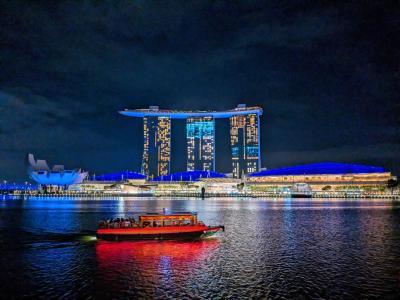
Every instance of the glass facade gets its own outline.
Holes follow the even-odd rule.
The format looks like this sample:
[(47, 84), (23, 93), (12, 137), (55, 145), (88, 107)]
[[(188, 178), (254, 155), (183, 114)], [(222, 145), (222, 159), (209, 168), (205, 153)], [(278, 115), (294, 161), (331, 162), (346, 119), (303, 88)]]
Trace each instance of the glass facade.
[(157, 176), (165, 175), (170, 173), (171, 140), (171, 121), (170, 117), (143, 117), (144, 129), (144, 147), (142, 163), (142, 173), (146, 175), (149, 178), (153, 178)]
[(237, 178), (241, 178), (244, 174), (248, 174), (259, 170), (260, 162), (259, 128), (259, 114), (249, 114), (247, 115), (232, 116), (230, 119), (230, 134), (231, 140), (232, 162), (232, 169), (233, 177)]
[(187, 143), (187, 170), (190, 171), (198, 170), (205, 171), (214, 171), (215, 169), (214, 155), (215, 147), (215, 126), (214, 117), (189, 117), (186, 121)]

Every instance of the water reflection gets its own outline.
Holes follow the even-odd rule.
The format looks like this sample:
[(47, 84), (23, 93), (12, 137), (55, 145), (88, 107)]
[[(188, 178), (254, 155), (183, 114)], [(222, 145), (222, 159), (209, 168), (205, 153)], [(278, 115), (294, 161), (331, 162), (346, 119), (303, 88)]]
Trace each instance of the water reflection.
[[(53, 198), (2, 199), (0, 203), (0, 282), (7, 282), (0, 289), (1, 297), (11, 299), (20, 297), (45, 298), (186, 298), (229, 298), (233, 299), (252, 298), (394, 298), (400, 293), (400, 203), (385, 201), (326, 199), (205, 199), (151, 199), (139, 198), (105, 199)], [(190, 242), (165, 241), (161, 242), (113, 242), (95, 241), (93, 236), (98, 220), (149, 211), (162, 211), (163, 206), (172, 211), (197, 211), (201, 220), (208, 224), (225, 224), (226, 231), (209, 240)]]
[(124, 291), (138, 292), (141, 290), (146, 290), (146, 297), (156, 297), (157, 293), (169, 291), (174, 286), (181, 286), (188, 282), (195, 272), (198, 267), (202, 265), (205, 260), (210, 260), (215, 252), (219, 247), (220, 243), (218, 239), (212, 238), (198, 241), (132, 241), (116, 242), (98, 241), (95, 246), (98, 265), (97, 281), (100, 286), (107, 286), (107, 290), (102, 289), (111, 297)]
[(150, 268), (159, 265), (160, 261), (166, 258), (171, 264), (186, 263), (193, 263), (199, 260), (203, 259), (212, 254), (212, 251), (218, 248), (220, 241), (215, 238), (203, 239), (205, 240), (187, 241), (127, 241), (119, 242), (97, 241), (96, 246), (96, 255), (100, 268), (113, 268), (114, 264), (122, 264), (128, 269), (130, 263), (134, 263), (143, 264), (143, 267)]

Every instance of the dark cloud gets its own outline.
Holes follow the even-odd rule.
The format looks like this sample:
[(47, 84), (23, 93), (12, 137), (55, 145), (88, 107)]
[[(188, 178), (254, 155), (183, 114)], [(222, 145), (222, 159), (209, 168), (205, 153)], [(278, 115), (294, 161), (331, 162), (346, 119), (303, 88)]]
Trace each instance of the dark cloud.
[[(262, 130), (263, 165), (269, 167), (324, 160), (351, 161), (382, 165), (399, 173), (399, 84), (400, 56), (398, 44), (400, 8), (396, 3), (378, 1), (339, 3), (321, 3), (290, 1), (269, 2), (259, 1), (21, 1), (0, 1), (0, 158), (1, 176), (25, 180), (22, 163), (25, 152), (33, 152), (56, 163), (79, 166), (98, 172), (126, 169), (139, 169), (142, 147), (140, 143), (142, 132), (141, 121), (118, 116), (117, 110), (127, 107), (136, 108), (151, 105), (180, 109), (229, 109), (241, 102), (263, 106)], [(217, 166), (220, 171), (228, 171), (230, 162), (224, 153), (229, 150), (229, 142), (226, 138), (227, 122), (218, 120), (217, 137)], [(184, 169), (184, 123), (178, 122), (174, 127), (173, 169)]]

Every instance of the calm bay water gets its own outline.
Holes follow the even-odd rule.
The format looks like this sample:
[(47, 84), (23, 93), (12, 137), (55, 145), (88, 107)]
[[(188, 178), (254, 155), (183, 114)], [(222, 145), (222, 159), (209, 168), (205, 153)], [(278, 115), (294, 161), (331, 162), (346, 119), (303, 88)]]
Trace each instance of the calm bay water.
[[(0, 281), (2, 298), (30, 297), (51, 298), (180, 298), (214, 299), (275, 298), (330, 298), (377, 298), (396, 299), (400, 294), (400, 203), (378, 200), (320, 200), (226, 199), (186, 200), (121, 198), (116, 200), (58, 199), (0, 199)], [(197, 211), (201, 220), (210, 225), (225, 224), (226, 231), (203, 241), (180, 242), (176, 241), (118, 242), (95, 241), (94, 233), (98, 220), (125, 215), (131, 213), (162, 211), (164, 207), (174, 211)]]

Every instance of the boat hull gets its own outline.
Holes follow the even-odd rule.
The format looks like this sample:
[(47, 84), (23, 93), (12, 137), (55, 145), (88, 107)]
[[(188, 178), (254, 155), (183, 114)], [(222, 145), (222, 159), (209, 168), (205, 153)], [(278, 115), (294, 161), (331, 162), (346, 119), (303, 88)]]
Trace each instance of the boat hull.
[(214, 234), (224, 228), (220, 227), (194, 226), (189, 226), (187, 227), (172, 227), (164, 228), (166, 227), (138, 228), (114, 229), (98, 229), (96, 235), (98, 239), (118, 241), (119, 240), (172, 240), (193, 239), (197, 239), (209, 236)]

